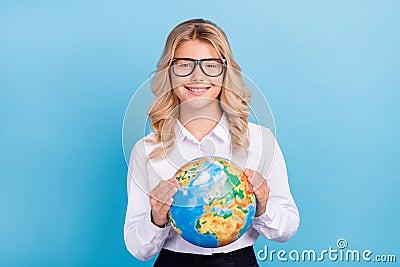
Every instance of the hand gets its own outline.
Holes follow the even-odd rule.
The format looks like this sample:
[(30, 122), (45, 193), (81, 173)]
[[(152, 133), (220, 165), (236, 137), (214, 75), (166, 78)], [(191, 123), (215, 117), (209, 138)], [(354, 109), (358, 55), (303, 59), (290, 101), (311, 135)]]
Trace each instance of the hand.
[(155, 187), (150, 191), (151, 218), (152, 222), (159, 227), (163, 227), (168, 221), (167, 214), (172, 204), (174, 195), (177, 191), (178, 181), (174, 178), (165, 181), (163, 180)]
[(265, 213), (266, 209), (266, 205), (269, 198), (270, 189), (268, 185), (267, 186), (267, 182), (262, 176), (262, 175), (255, 171), (250, 169), (246, 169), (245, 168), (244, 173), (247, 177), (247, 179), (250, 183), (249, 188), (249, 192), (254, 192), (255, 196), (257, 200), (257, 204), (255, 216), (256, 217), (260, 216)]

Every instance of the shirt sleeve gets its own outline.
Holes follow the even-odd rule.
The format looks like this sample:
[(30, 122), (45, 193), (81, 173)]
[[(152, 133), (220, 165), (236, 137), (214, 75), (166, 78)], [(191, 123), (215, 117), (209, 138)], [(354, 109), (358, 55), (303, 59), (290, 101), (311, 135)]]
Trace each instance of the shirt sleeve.
[(275, 138), (269, 129), (264, 128), (262, 133), (263, 137), (263, 143), (261, 175), (267, 180), (267, 183), (270, 188), (269, 198), (266, 206), (266, 210), (264, 214), (258, 217), (254, 218), (252, 226), (257, 232), (266, 238), (280, 242), (286, 242), (295, 234), (298, 228), (300, 220), (298, 210), (291, 194), (288, 182), (288, 177), (285, 163), (282, 152)]
[(148, 188), (145, 183), (147, 179), (146, 174), (147, 173), (146, 169), (147, 159), (144, 148), (143, 142), (141, 139), (134, 147), (132, 151), (128, 168), (127, 181), (127, 187), (128, 201), (124, 229), (124, 238), (127, 249), (131, 254), (140, 260), (148, 260), (161, 250), (165, 240), (168, 237), (171, 226), (168, 225), (162, 229), (151, 222), (151, 209), (149, 199)]

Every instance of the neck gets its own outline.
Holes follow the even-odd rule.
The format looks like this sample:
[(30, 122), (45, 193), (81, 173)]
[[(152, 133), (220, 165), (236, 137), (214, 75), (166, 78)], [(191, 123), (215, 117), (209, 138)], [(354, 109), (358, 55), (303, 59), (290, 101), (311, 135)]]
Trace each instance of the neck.
[[(213, 99), (212, 101), (199, 99), (199, 101), (193, 101), (181, 103), (180, 108), (179, 120), (185, 127), (197, 140), (201, 141), (203, 137), (210, 133), (215, 127), (218, 123), (222, 116), (222, 112), (219, 101)], [(209, 102), (205, 104), (201, 105), (200, 101)]]

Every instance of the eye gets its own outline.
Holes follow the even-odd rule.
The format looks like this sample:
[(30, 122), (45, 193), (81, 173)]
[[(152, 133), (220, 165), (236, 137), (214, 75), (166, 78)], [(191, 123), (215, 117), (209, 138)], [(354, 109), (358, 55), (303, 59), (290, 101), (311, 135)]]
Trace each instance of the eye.
[(185, 68), (190, 67), (189, 63), (181, 63), (177, 65), (177, 66), (181, 68)]
[(209, 63), (207, 63), (206, 66), (206, 68), (217, 68), (217, 64)]
[(184, 69), (188, 69), (193, 67), (193, 62), (187, 60), (179, 59), (174, 62), (174, 64), (175, 68)]

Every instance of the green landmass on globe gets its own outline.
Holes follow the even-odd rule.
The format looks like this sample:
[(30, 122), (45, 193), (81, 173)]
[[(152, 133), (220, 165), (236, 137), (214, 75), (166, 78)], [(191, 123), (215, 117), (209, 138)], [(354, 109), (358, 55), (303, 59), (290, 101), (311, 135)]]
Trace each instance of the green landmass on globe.
[(177, 179), (179, 186), (178, 192), (174, 195), (174, 201), (168, 214), (168, 218), (173, 228), (182, 238), (191, 243), (198, 246), (212, 248), (220, 247), (231, 243), (239, 238), (250, 226), (254, 217), (256, 206), (256, 200), (254, 194), (248, 192), (249, 184), (247, 177), (244, 173), (236, 164), (226, 159), (219, 157), (202, 157), (189, 162), (184, 166), (173, 176)]

